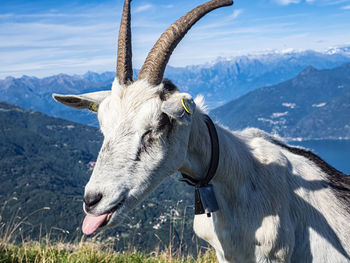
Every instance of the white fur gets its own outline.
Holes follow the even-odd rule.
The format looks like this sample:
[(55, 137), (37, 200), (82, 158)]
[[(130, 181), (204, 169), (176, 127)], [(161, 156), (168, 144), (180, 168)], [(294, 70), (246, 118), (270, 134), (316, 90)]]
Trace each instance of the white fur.
[[(210, 243), (215, 249), (220, 262), (247, 262), (340, 263), (349, 262), (350, 244), (349, 215), (344, 206), (329, 188), (323, 188), (327, 177), (314, 163), (271, 142), (271, 136), (257, 129), (249, 129), (239, 132), (234, 132), (217, 125), (220, 147), (220, 158), (218, 170), (212, 181), (217, 197), (220, 209), (209, 218), (205, 215), (195, 216), (194, 229), (197, 235)], [(105, 138), (94, 171), (85, 189), (86, 194), (102, 192), (103, 198), (90, 213), (97, 215), (104, 213), (126, 196), (125, 204), (114, 213), (108, 225), (113, 226), (122, 219), (122, 214), (131, 210), (168, 176), (178, 171), (185, 172), (196, 179), (205, 175), (210, 161), (210, 140), (201, 110), (196, 110), (187, 123), (176, 120), (172, 132), (156, 131), (161, 113), (162, 101), (159, 94), (163, 86), (151, 87), (144, 81), (137, 81), (126, 88), (114, 82), (111, 95), (107, 96), (99, 106), (98, 117)], [(152, 145), (141, 156), (140, 161), (135, 161), (142, 134), (152, 129)], [(177, 91), (169, 96), (168, 100), (179, 104), (181, 96), (189, 99), (189, 95)], [(202, 107), (201, 99), (197, 99), (197, 108)], [(175, 110), (180, 105), (174, 105)]]
[[(211, 218), (201, 215), (195, 217), (194, 228), (196, 234), (208, 242), (215, 248), (220, 262), (313, 262), (332, 263), (349, 262), (350, 240), (349, 222), (350, 217), (343, 204), (339, 201), (331, 190), (322, 186), (326, 180), (325, 174), (312, 162), (305, 158), (294, 154), (270, 142), (273, 137), (257, 129), (247, 129), (241, 132), (232, 132), (217, 125), (220, 144), (220, 161), (217, 173), (212, 181), (221, 210), (213, 214)], [(203, 164), (208, 164), (208, 154), (203, 154), (206, 150), (202, 142), (205, 135), (199, 132), (205, 130), (205, 125), (195, 118), (191, 134), (189, 159), (199, 151), (203, 157)], [(184, 171), (200, 170), (201, 164), (188, 162)], [(205, 174), (205, 168), (196, 174)]]

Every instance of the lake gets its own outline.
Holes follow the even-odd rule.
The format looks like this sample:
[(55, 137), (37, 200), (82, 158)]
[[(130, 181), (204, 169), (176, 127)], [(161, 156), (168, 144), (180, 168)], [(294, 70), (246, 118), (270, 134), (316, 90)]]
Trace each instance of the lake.
[(288, 144), (301, 146), (312, 150), (323, 159), (338, 170), (346, 174), (350, 174), (350, 140), (313, 140), (309, 141), (305, 141), (299, 142), (293, 141)]

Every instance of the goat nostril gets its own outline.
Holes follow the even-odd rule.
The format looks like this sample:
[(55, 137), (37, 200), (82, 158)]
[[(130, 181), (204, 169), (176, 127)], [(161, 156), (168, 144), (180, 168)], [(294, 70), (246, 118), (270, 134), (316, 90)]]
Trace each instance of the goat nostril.
[(83, 200), (85, 204), (87, 207), (91, 207), (97, 204), (102, 198), (102, 194), (100, 193), (96, 194), (87, 194), (85, 195)]

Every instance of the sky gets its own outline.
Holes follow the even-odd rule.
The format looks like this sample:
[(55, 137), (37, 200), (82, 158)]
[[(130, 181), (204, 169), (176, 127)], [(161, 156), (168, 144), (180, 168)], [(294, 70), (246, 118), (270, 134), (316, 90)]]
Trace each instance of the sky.
[[(24, 75), (42, 77), (60, 73), (73, 74), (83, 74), (89, 70), (97, 72), (111, 71), (115, 69), (117, 38), (123, 0), (0, 0), (0, 79), (10, 76), (18, 77)], [(215, 10), (200, 20), (189, 32), (173, 53), (168, 65), (179, 67), (208, 63), (220, 57), (227, 57), (268, 52), (272, 50), (315, 50), (322, 51), (332, 47), (350, 45), (350, 0), (236, 0), (234, 5)], [(172, 23), (194, 7), (205, 2), (204, 0), (132, 0), (133, 65), (136, 69), (141, 67), (149, 51), (163, 31)]]

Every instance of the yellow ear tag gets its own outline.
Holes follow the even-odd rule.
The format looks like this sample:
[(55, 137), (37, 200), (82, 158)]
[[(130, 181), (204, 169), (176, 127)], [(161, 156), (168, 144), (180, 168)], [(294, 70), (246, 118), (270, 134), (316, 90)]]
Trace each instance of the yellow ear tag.
[(98, 112), (98, 108), (97, 104), (93, 103), (91, 104), (89, 109), (94, 112)]
[(193, 109), (192, 109), (190, 104), (187, 99), (183, 98), (181, 98), (181, 102), (183, 107), (188, 114), (193, 114)]

